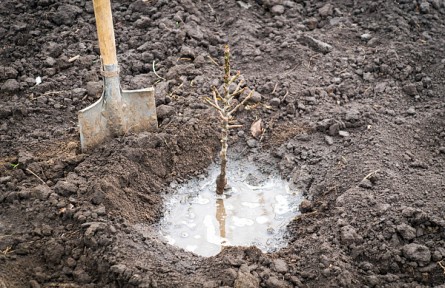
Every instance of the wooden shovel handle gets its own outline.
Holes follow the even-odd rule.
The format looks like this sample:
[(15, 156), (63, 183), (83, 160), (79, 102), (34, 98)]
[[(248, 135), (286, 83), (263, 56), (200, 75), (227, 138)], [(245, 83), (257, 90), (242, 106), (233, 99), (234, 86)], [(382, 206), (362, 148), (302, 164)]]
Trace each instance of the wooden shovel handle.
[(115, 40), (110, 0), (93, 0), (94, 10), (96, 20), (96, 24), (99, 44), (103, 65), (107, 65), (118, 64), (117, 61)]

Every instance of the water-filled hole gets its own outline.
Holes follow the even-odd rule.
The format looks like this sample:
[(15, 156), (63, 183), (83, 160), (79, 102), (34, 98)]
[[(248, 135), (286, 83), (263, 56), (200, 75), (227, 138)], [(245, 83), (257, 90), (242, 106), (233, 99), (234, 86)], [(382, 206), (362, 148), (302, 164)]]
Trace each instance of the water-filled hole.
[(160, 230), (161, 234), (169, 243), (202, 256), (213, 256), (220, 252), (223, 246), (256, 246), (264, 252), (272, 252), (285, 246), (286, 242), (283, 238), (285, 234), (285, 228), (292, 218), (298, 214), (298, 206), (302, 199), (301, 193), (290, 188), (289, 183), (278, 176), (261, 173), (253, 162), (230, 160), (228, 168), (228, 183), (231, 188), (222, 196), (217, 196), (215, 192), (215, 180), (219, 172), (219, 167), (213, 164), (209, 169), (209, 176), (199, 179), (193, 179), (177, 187), (177, 192), (167, 198), (164, 217), (161, 221)]

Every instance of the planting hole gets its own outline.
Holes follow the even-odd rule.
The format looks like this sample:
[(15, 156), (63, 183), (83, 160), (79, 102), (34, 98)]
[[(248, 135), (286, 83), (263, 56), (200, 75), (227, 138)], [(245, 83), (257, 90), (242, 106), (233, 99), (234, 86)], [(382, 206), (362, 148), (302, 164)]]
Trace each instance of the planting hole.
[(202, 256), (212, 256), (218, 254), (224, 246), (256, 246), (264, 252), (272, 252), (287, 245), (284, 239), (286, 226), (298, 213), (298, 206), (302, 199), (301, 193), (291, 189), (289, 183), (278, 176), (261, 173), (252, 162), (230, 160), (228, 166), (228, 182), (231, 188), (221, 196), (215, 194), (215, 180), (219, 172), (219, 166), (212, 165), (208, 176), (200, 179), (193, 179), (177, 187), (177, 192), (166, 199), (165, 212), (164, 218), (161, 220), (160, 231), (169, 244), (177, 246)]

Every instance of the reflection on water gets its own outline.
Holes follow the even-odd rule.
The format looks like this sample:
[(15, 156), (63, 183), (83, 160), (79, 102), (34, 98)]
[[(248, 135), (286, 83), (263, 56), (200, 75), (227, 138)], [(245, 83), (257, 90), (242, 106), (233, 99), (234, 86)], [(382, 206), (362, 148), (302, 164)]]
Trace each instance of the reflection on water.
[(223, 199), (216, 199), (216, 218), (218, 222), (219, 226), (219, 230), (220, 232), (219, 234), (221, 239), (225, 239), (226, 235), (226, 224), (225, 220), (227, 215), (226, 212)]
[(222, 246), (256, 246), (265, 252), (270, 252), (282, 247), (286, 244), (283, 240), (285, 227), (296, 214), (298, 205), (301, 201), (301, 195), (290, 189), (288, 183), (278, 177), (267, 175), (262, 175), (251, 163), (231, 161), (228, 169), (228, 178), (231, 188), (224, 196), (217, 196), (215, 192), (215, 180), (218, 173), (218, 166), (212, 166), (208, 177), (201, 180), (192, 180), (179, 187), (177, 193), (167, 200), (165, 217), (161, 222), (161, 233), (169, 243), (203, 256), (210, 256), (215, 255), (221, 251)]

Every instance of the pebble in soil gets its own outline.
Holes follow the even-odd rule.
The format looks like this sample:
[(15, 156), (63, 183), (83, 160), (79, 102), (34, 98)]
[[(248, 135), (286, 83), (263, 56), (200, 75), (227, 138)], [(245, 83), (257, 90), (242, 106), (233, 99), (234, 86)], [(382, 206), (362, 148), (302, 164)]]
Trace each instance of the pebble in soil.
[(176, 192), (166, 200), (164, 217), (161, 221), (160, 230), (161, 234), (169, 243), (202, 256), (212, 256), (218, 254), (224, 246), (256, 246), (264, 252), (272, 252), (286, 245), (285, 236), (287, 224), (298, 214), (298, 206), (302, 199), (301, 193), (292, 189), (287, 181), (282, 180), (279, 176), (264, 174), (252, 163), (244, 161), (229, 161), (228, 174), (230, 189), (221, 196), (217, 196), (215, 192), (215, 180), (219, 172), (219, 167), (213, 164), (209, 169), (209, 176), (198, 179), (193, 179), (176, 187)]

